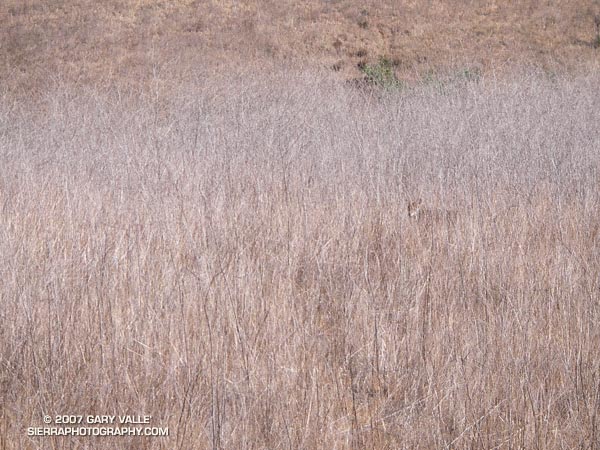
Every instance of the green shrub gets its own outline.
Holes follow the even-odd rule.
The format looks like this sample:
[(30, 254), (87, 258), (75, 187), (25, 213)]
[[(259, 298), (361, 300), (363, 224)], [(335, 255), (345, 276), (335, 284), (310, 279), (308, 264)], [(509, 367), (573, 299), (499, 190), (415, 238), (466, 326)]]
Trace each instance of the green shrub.
[(376, 64), (365, 64), (360, 66), (361, 71), (365, 74), (366, 81), (380, 87), (387, 89), (400, 89), (403, 87), (401, 81), (396, 76), (393, 69), (393, 63), (388, 59), (382, 56)]

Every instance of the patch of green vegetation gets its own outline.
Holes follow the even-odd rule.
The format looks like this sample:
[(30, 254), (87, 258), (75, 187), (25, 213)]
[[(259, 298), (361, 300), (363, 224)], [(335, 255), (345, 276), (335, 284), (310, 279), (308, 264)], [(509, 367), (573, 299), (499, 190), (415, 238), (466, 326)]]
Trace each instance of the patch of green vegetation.
[(382, 56), (376, 64), (365, 64), (360, 66), (360, 70), (365, 74), (365, 78), (367, 82), (385, 89), (403, 89), (403, 84), (395, 75), (392, 61)]
[(461, 79), (467, 81), (478, 81), (481, 77), (481, 71), (479, 68), (475, 67), (476, 68), (465, 68), (460, 71), (456, 74), (456, 79)]

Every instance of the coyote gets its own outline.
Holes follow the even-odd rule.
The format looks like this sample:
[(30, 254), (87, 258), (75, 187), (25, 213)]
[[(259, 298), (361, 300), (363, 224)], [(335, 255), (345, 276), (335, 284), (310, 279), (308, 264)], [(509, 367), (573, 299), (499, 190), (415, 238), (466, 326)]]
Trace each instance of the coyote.
[(438, 224), (455, 224), (458, 217), (457, 211), (438, 208), (430, 208), (423, 205), (422, 199), (417, 199), (419, 200), (408, 202), (408, 215), (409, 219), (415, 220), (420, 223), (429, 225)]

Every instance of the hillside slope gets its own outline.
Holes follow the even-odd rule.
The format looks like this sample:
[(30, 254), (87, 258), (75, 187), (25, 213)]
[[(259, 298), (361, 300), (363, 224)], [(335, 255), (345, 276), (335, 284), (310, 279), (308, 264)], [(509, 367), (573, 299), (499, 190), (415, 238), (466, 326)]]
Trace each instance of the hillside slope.
[(360, 76), (358, 65), (385, 57), (394, 63), (396, 73), (401, 77), (409, 77), (433, 70), (467, 67), (485, 71), (525, 62), (550, 70), (572, 69), (598, 60), (596, 19), (600, 13), (600, 2), (583, 0), (538, 2), (431, 1), (427, 2), (385, 0), (365, 2), (345, 0), (294, 2), (287, 0), (280, 1), (114, 0), (99, 2), (88, 0), (8, 0), (0, 4), (0, 79), (16, 81), (20, 85), (30, 86), (45, 82), (50, 74), (91, 82), (106, 79), (140, 78), (152, 73), (152, 68), (167, 66), (182, 73), (208, 67), (218, 70), (231, 66), (297, 64), (322, 67), (336, 71), (345, 79)]

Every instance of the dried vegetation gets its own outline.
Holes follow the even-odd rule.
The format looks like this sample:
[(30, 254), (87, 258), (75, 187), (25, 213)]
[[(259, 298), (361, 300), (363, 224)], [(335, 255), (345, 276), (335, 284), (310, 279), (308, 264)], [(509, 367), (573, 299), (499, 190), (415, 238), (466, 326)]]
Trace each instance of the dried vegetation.
[[(5, 93), (0, 110), (0, 448), (236, 448), (593, 448), (598, 442), (600, 351), (599, 133), (600, 79), (596, 76), (548, 78), (540, 74), (429, 85), (372, 96), (318, 74), (273, 73), (265, 77), (204, 78), (161, 95), (159, 82), (151, 89), (52, 87), (42, 97), (14, 103)], [(151, 414), (153, 425), (170, 427), (169, 438), (27, 438), (25, 427), (41, 425), (41, 414)], [(423, 226), (406, 215), (407, 200), (420, 197), (429, 207), (457, 211), (456, 226)]]

